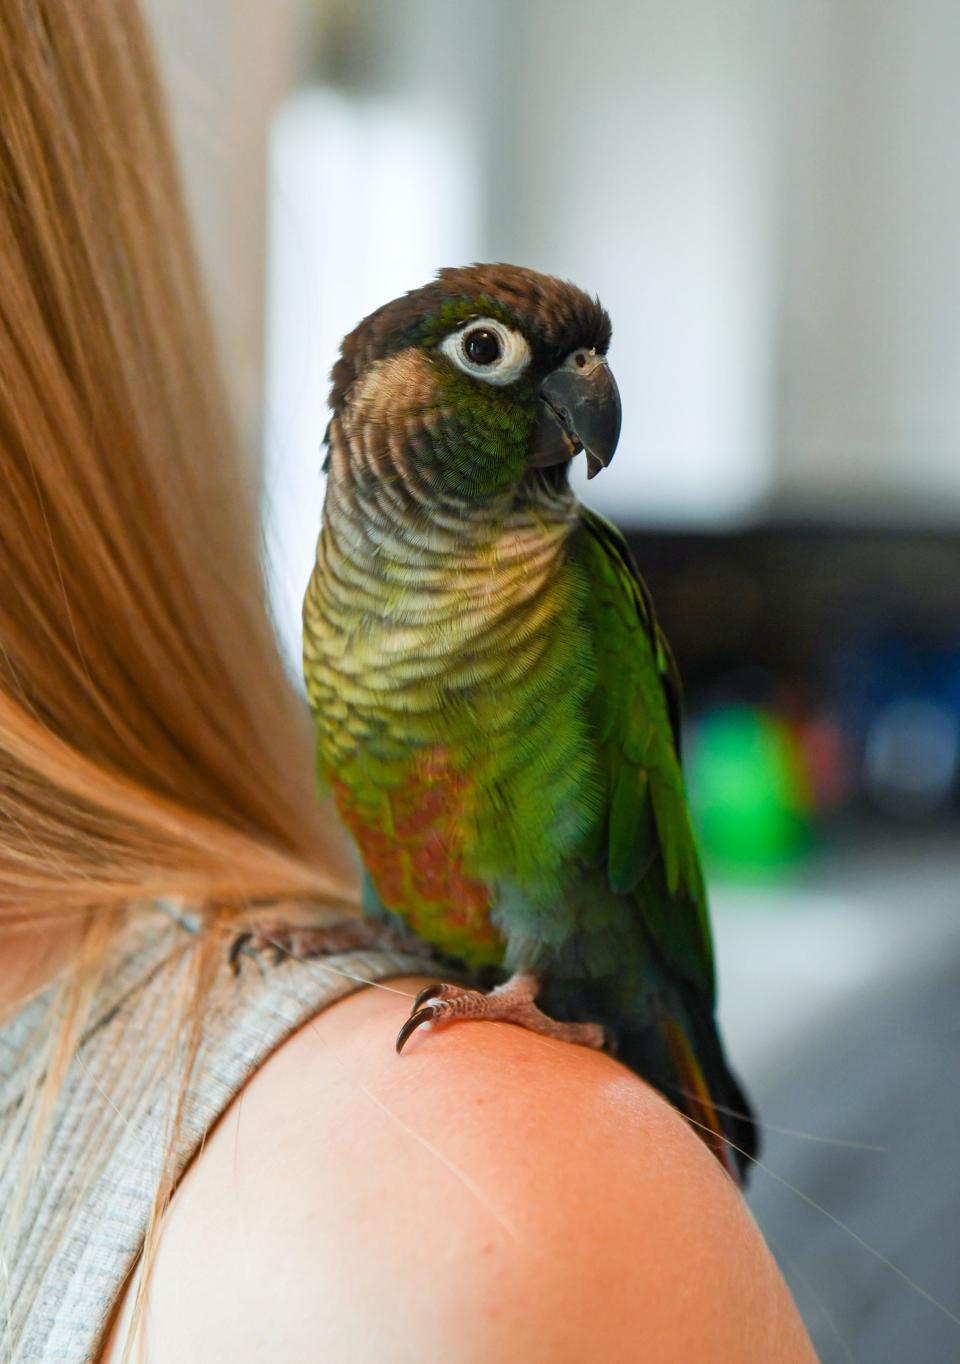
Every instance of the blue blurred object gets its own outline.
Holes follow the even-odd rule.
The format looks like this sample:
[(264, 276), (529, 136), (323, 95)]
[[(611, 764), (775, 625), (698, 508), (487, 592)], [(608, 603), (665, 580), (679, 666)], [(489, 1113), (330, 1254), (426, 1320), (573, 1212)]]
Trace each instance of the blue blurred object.
[(837, 657), (835, 702), (864, 794), (884, 813), (901, 818), (931, 818), (955, 806), (960, 789), (960, 643), (912, 638), (904, 633), (879, 632), (853, 640)]

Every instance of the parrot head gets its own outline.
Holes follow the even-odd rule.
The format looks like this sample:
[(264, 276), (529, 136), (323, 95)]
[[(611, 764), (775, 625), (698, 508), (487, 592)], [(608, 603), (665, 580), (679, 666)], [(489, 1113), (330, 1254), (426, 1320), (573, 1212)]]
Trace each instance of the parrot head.
[(379, 308), (346, 337), (332, 376), (331, 407), (349, 446), (364, 464), (364, 476), (399, 479), (417, 490), (418, 501), (496, 498), (520, 486), (535, 471), (550, 471), (562, 479), (573, 456), (585, 451), (590, 478), (610, 462), (620, 433), (620, 397), (606, 358), (611, 332), (609, 317), (599, 303), (569, 283), (520, 267), (496, 264), (441, 270), (435, 281)]

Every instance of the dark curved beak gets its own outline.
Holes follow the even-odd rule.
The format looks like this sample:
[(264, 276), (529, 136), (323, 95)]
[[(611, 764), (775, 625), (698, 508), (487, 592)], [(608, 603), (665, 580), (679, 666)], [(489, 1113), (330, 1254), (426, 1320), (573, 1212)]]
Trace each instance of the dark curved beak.
[(567, 357), (563, 364), (545, 378), (540, 389), (541, 411), (529, 463), (535, 467), (545, 467), (566, 461), (583, 449), (587, 454), (588, 478), (592, 478), (610, 463), (619, 439), (621, 424), (621, 406), (617, 385), (605, 358), (593, 351), (577, 350)]

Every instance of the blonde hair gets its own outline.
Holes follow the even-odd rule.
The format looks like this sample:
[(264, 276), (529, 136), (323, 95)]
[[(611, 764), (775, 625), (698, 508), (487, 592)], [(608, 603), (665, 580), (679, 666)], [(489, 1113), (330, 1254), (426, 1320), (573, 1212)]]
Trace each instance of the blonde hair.
[[(253, 464), (239, 446), (218, 370), (150, 48), (135, 0), (0, 0), (0, 931), (30, 930), (69, 915), (79, 923), (76, 948), (55, 1003), (45, 1055), (24, 1059), (35, 1071), (31, 1096), (3, 1133), (0, 1156), (27, 1143), (37, 1170), (45, 1126), (124, 915), (109, 912), (162, 894), (187, 899), (199, 919), (190, 978), (172, 1034), (180, 1040), (171, 1088), (180, 1106), (199, 1045), (208, 986), (239, 914), (255, 904), (294, 897), (355, 910), (354, 869), (342, 836), (314, 799), (309, 719), (283, 671), (267, 611), (259, 556)], [(24, 1199), (0, 1211), (0, 1241), (15, 1255)], [(147, 1268), (170, 1184), (161, 1183), (147, 1234)]]
[(2, 0), (0, 10), (0, 662), (0, 923), (36, 923), (39, 916), (103, 908), (161, 892), (180, 894), (199, 904), (237, 904), (292, 893), (351, 903), (352, 870), (342, 842), (313, 799), (308, 721), (282, 670), (264, 601), (251, 464), (238, 445), (215, 358), (149, 45), (132, 0)]

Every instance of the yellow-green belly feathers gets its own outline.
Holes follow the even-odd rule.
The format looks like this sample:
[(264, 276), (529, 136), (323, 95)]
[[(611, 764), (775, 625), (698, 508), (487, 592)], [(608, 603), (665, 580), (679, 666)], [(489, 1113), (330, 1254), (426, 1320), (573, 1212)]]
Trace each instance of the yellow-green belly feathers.
[(334, 483), (305, 606), (305, 677), (317, 725), (318, 761), (384, 907), (403, 917), (417, 934), (472, 966), (501, 962), (505, 944), (499, 902), (505, 886), (526, 886), (537, 898), (561, 895), (561, 869), (593, 830), (602, 804), (585, 703), (593, 680), (589, 639), (583, 627), (586, 589), (583, 572), (564, 553), (576, 508), (569, 493), (543, 495), (536, 505), (514, 508), (496, 534), (465, 516), (448, 530), (383, 529), (379, 538), (350, 514), (356, 490)]

